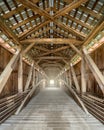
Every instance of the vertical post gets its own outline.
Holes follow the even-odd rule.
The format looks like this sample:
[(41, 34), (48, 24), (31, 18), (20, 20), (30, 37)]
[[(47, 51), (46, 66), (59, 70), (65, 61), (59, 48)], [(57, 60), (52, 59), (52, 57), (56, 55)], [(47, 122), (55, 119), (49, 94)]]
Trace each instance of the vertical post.
[(31, 66), (28, 76), (25, 87), (25, 90), (27, 90), (30, 84), (31, 79), (32, 75), (32, 71), (34, 66), (34, 62)]
[(74, 82), (78, 93), (80, 93), (80, 88), (77, 78), (75, 71), (72, 64), (70, 64), (71, 68), (71, 70), (73, 77)]
[(71, 88), (72, 86), (72, 81), (71, 70), (69, 68), (69, 82)]
[(23, 90), (23, 65), (22, 58), (22, 54), (20, 54), (19, 64), (18, 71), (18, 92), (22, 92)]
[(11, 59), (9, 63), (8, 63), (6, 67), (0, 76), (0, 94), (4, 88), (5, 85), (12, 72), (14, 68), (17, 63), (17, 62), (19, 58), (20, 50), (21, 49), (17, 50), (16, 54), (14, 54), (14, 55)]
[(84, 93), (86, 92), (86, 69), (85, 71), (86, 67), (85, 65), (85, 61), (82, 57), (81, 64), (81, 92)]
[(95, 78), (99, 85), (100, 89), (101, 89), (103, 94), (104, 94), (104, 77), (97, 66), (94, 62), (93, 60), (88, 53), (88, 52), (84, 47), (83, 52), (83, 53), (85, 60), (89, 67)]
[(33, 76), (32, 83), (32, 87), (36, 86), (35, 85), (35, 73), (36, 75), (35, 70), (33, 67)]

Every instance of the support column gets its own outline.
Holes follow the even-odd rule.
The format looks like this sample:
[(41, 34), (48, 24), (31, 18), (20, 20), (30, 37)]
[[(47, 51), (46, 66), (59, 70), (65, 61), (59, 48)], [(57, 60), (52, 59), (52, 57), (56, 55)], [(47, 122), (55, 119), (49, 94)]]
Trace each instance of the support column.
[(77, 92), (80, 93), (80, 88), (77, 78), (75, 71), (72, 64), (70, 64), (71, 68), (71, 73), (72, 71), (73, 78), (76, 88)]
[(72, 79), (71, 70), (69, 68), (69, 82), (71, 88), (72, 86)]
[(32, 83), (32, 87), (36, 86), (35, 85), (35, 73), (36, 75), (35, 70), (33, 67), (33, 76)]
[(16, 65), (19, 58), (20, 52), (20, 51), (19, 49), (16, 53), (15, 55), (14, 53), (14, 55), (11, 59), (9, 63), (8, 63), (6, 67), (0, 76), (0, 94), (4, 88), (6, 83), (12, 72), (15, 66)]
[(97, 66), (94, 62), (93, 60), (88, 53), (88, 52), (84, 47), (83, 52), (85, 60), (87, 63), (89, 67), (95, 78), (99, 85), (99, 86), (103, 93), (104, 95), (104, 77)]
[(33, 63), (29, 71), (28, 77), (26, 82), (25, 89), (26, 90), (27, 90), (30, 84), (30, 83), (32, 76), (32, 72), (34, 65), (34, 63)]
[(22, 54), (20, 54), (19, 64), (18, 71), (18, 92), (22, 92), (23, 90), (23, 65), (22, 58)]
[(85, 65), (85, 61), (82, 57), (81, 64), (81, 92), (84, 93), (86, 92), (86, 69), (85, 71), (86, 67)]

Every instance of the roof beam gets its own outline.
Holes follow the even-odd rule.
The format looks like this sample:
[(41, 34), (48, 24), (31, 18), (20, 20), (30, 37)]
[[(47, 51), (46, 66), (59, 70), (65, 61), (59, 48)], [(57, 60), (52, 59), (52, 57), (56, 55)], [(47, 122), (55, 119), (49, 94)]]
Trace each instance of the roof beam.
[(28, 7), (39, 14), (46, 17), (48, 19), (52, 19), (52, 17), (45, 11), (40, 8), (30, 1), (28, 0), (16, 0), (18, 1), (24, 5), (24, 6)]
[[(42, 10), (30, 1), (22, 0), (17, 0), (20, 2), (25, 6), (33, 10), (34, 11), (35, 11), (39, 14), (43, 16), (45, 16), (46, 19), (50, 19), (48, 20), (55, 22), (58, 26), (59, 22), (56, 20), (54, 19), (58, 17), (57, 15), (61, 15), (60, 13), (58, 10), (59, 13), (57, 14), (56, 12), (56, 15), (52, 17), (52, 16), (49, 15), (46, 11)], [(74, 8), (75, 8), (79, 7), (81, 3), (88, 1), (86, 0), (80, 0), (76, 2), (72, 2), (72, 3), (69, 8), (69, 5), (67, 8), (67, 6), (61, 10), (62, 15), (64, 12), (65, 13), (66, 13), (70, 11)], [(75, 33), (79, 38), (81, 35), (82, 39), (84, 37), (85, 39), (86, 36), (85, 35), (78, 32), (73, 29), (66, 26), (60, 23), (60, 25), (63, 29), (64, 28), (68, 30), (66, 31), (73, 32), (73, 35)], [(33, 30), (31, 33), (31, 30), (29, 34), (28, 33), (28, 31), (27, 33), (26, 31), (27, 35), (25, 33), (24, 38), (28, 35), (31, 34), (34, 30), (36, 28), (31, 29)]]
[(49, 54), (58, 52), (69, 48), (69, 46), (64, 46), (53, 50), (49, 50), (49, 51), (38, 56), (41, 57), (39, 56), (44, 56), (49, 55)]
[(24, 7), (23, 5), (19, 7), (5, 14), (3, 14), (3, 18), (7, 19), (8, 18), (20, 11), (25, 9), (27, 7)]
[(103, 29), (104, 29), (104, 16), (102, 16), (101, 22), (100, 20), (96, 27), (92, 30), (90, 34), (85, 40), (84, 45), (88, 44), (91, 40), (92, 38), (93, 40), (93, 38), (97, 33)]
[[(93, 11), (81, 5), (79, 8), (85, 12), (91, 15), (92, 16), (93, 16), (98, 19), (100, 19), (101, 15), (102, 14), (96, 13)], [(64, 0), (64, 1), (69, 4), (74, 0)]]
[(91, 30), (93, 27), (85, 23), (81, 22), (82, 21), (75, 19), (77, 18), (73, 18), (73, 17), (69, 15), (65, 15), (65, 17), (81, 25), (82, 26), (83, 26)]
[(65, 59), (69, 60), (69, 58), (65, 57), (53, 56), (46, 56), (44, 57), (34, 57), (34, 59), (38, 59), (45, 60), (45, 59), (50, 60), (56, 60), (54, 59), (58, 60), (57, 59), (61, 60)]
[(17, 24), (12, 26), (11, 29), (14, 30), (19, 27), (27, 23), (28, 22), (29, 22), (39, 17), (38, 13), (37, 15), (30, 17), (27, 19)]
[(77, 40), (73, 38), (68, 39), (66, 38), (67, 39), (63, 38), (65, 39), (61, 38), (41, 38), (43, 39), (37, 38), (30, 38), (32, 39), (28, 39), (20, 41), (22, 45), (23, 44), (29, 43), (36, 44), (34, 43), (40, 44), (44, 44), (42, 43), (46, 44), (50, 44), (50, 42), (53, 42), (53, 44), (69, 44), (73, 43), (74, 44), (79, 44), (83, 42), (78, 40)]
[(40, 28), (41, 28), (46, 25), (51, 21), (49, 20), (46, 21), (34, 27), (29, 30), (26, 31), (18, 36), (20, 40), (24, 39), (25, 37), (36, 31)]
[(48, 52), (50, 50), (43, 47), (35, 46), (34, 46), (34, 48), (42, 51)]
[(56, 20), (54, 21), (56, 25), (62, 28), (63, 28), (68, 31), (74, 35), (77, 35), (75, 36), (82, 38), (80, 39), (86, 38), (87, 35), (84, 34), (73, 29), (68, 26), (63, 24), (64, 23), (59, 22)]
[(20, 45), (20, 43), (17, 37), (11, 30), (7, 25), (7, 24), (1, 16), (0, 18), (0, 28), (3, 32), (7, 34), (7, 35), (11, 40), (12, 38), (14, 42), (18, 45)]
[(83, 3), (87, 2), (89, 0), (76, 0), (78, 1), (74, 1), (70, 4), (63, 8), (57, 12), (56, 13), (54, 16), (54, 19), (59, 17), (60, 15), (64, 15), (68, 12), (69, 12), (73, 9), (77, 8)]
[(91, 14), (89, 15), (96, 17), (94, 18), (100, 19), (101, 15), (102, 14), (96, 13), (93, 11), (85, 7), (81, 6), (80, 5), (80, 9), (87, 13), (87, 14)]

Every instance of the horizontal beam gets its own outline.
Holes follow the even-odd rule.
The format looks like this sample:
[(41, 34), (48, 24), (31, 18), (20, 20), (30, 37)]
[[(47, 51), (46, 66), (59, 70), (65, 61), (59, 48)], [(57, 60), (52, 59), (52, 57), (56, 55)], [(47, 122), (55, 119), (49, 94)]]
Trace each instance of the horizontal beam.
[(47, 56), (43, 57), (36, 57), (33, 59), (38, 59), (45, 60), (43, 59), (52, 60), (57, 59), (55, 60), (59, 59), (61, 60), (64, 59), (68, 59), (69, 61), (69, 58), (65, 57), (52, 56)]
[(30, 38), (32, 39), (28, 39), (20, 41), (21, 45), (22, 44), (26, 43), (24, 44), (31, 43), (44, 44), (42, 43), (46, 44), (50, 44), (52, 42), (54, 44), (66, 44), (64, 43), (68, 44), (72, 44), (70, 43), (75, 44), (79, 44), (83, 42), (78, 40), (77, 40), (73, 38), (66, 39), (64, 38), (65, 39), (61, 38), (41, 38), (43, 39), (37, 38)]

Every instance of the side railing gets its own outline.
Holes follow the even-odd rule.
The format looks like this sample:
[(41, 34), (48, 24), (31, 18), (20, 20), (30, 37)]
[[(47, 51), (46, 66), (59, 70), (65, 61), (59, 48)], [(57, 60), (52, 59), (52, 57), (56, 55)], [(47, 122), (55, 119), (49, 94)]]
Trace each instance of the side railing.
[(86, 95), (81, 95), (80, 97), (81, 99), (84, 103), (89, 112), (104, 124), (104, 99), (101, 99), (96, 97), (89, 94), (84, 94)]
[(13, 114), (14, 114), (17, 109), (20, 105), (28, 93), (30, 91), (26, 91), (21, 93), (20, 93), (4, 98), (0, 99), (0, 123), (2, 123), (4, 121)]

